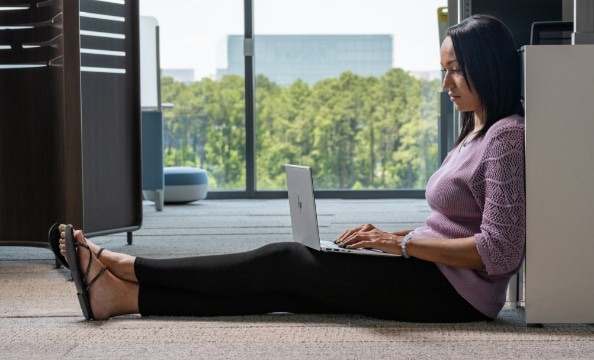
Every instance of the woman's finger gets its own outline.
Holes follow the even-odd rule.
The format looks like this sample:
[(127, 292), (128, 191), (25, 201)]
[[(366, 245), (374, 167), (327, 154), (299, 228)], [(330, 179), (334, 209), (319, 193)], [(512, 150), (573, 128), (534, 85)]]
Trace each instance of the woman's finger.
[(338, 244), (338, 243), (343, 242), (348, 238), (355, 234), (356, 234), (362, 231), (368, 224), (364, 224), (357, 227), (353, 229), (349, 229), (342, 233), (334, 242)]

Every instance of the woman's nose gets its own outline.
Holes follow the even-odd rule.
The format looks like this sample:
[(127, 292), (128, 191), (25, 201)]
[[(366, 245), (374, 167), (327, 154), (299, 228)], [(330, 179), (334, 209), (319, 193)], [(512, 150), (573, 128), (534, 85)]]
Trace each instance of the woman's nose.
[(447, 73), (446, 73), (442, 82), (442, 88), (447, 89), (454, 87), (453, 82), (451, 79), (451, 75), (450, 75)]

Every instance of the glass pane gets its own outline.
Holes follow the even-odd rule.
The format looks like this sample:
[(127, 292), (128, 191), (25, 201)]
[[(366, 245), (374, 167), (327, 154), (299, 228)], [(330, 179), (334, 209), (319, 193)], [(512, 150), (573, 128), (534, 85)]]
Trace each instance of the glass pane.
[(140, 5), (140, 15), (155, 17), (159, 24), (160, 35), (161, 89), (165, 130), (164, 153), (166, 166), (193, 166), (207, 170), (209, 177), (209, 190), (245, 190), (246, 176), (244, 81), (243, 58), (239, 59), (241, 70), (225, 77), (227, 36), (231, 34), (243, 34), (243, 0), (141, 0)]
[(298, 1), (276, 0), (255, 0), (255, 40), (257, 152), (257, 189), (262, 190), (286, 189), (283, 163), (307, 164), (313, 168), (317, 189), (365, 190), (378, 189), (422, 189), (438, 165), (438, 100), (441, 90), (439, 56), (440, 39), (438, 27), (438, 8), (447, 6), (447, 0), (406, 1), (402, 0), (302, 0)]

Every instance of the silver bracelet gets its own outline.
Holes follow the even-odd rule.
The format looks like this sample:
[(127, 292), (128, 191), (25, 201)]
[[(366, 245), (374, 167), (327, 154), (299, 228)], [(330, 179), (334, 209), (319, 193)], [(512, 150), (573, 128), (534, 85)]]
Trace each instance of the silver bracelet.
[(401, 244), (401, 246), (402, 256), (407, 259), (411, 257), (407, 254), (406, 248), (408, 241), (412, 238), (413, 234), (413, 231), (411, 231), (402, 239)]

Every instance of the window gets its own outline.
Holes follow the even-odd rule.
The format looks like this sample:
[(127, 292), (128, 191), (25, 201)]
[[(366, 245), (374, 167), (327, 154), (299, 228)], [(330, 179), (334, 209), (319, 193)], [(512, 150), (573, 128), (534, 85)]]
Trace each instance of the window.
[(429, 177), (438, 166), (437, 124), (438, 120), (438, 96), (441, 89), (439, 70), (439, 41), (437, 9), (447, 1), (406, 2), (390, 0), (298, 1), (256, 0), (255, 14), (256, 124), (257, 141), (256, 162), (258, 190), (280, 190), (286, 187), (282, 164), (289, 162), (312, 166), (317, 189), (344, 190), (423, 189)]
[(226, 65), (225, 39), (228, 34), (243, 34), (243, 0), (214, 1), (196, 0), (141, 0), (140, 5), (140, 15), (154, 16), (158, 21), (160, 36), (161, 92), (165, 130), (164, 135), (164, 157), (166, 166), (192, 166), (206, 169), (209, 176), (209, 191), (225, 190), (246, 191), (246, 174), (244, 76), (243, 70), (234, 75), (223, 76)]
[[(283, 163), (307, 164), (313, 168), (317, 190), (348, 197), (399, 196), (394, 191), (416, 191), (421, 197), (428, 178), (438, 166), (438, 101), (440, 93), (438, 7), (446, 6), (446, 0), (433, 0), (418, 2), (388, 0), (300, 1), (266, 0), (241, 1), (187, 0), (142, 0), (141, 14), (155, 16), (160, 23), (161, 41), (162, 97), (166, 129), (165, 150), (166, 165), (189, 165), (207, 169), (211, 182), (208, 197), (281, 196), (286, 187)], [(246, 31), (254, 32), (254, 66), (245, 60), (244, 48)], [(252, 77), (255, 83), (255, 93), (250, 94)], [(245, 98), (255, 102), (245, 106)]]

